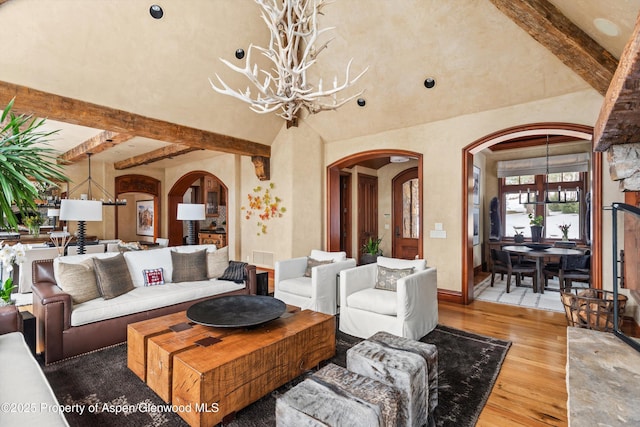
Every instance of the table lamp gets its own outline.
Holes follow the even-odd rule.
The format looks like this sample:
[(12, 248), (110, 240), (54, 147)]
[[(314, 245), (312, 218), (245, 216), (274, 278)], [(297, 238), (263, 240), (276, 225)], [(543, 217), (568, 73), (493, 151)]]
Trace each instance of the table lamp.
[(179, 203), (177, 209), (177, 220), (188, 221), (188, 228), (187, 245), (194, 245), (195, 243), (194, 221), (199, 221), (205, 219), (205, 204), (191, 204)]
[(78, 254), (85, 254), (85, 221), (102, 221), (102, 202), (93, 200), (62, 199), (61, 203), (60, 212), (60, 220), (69, 221), (78, 221), (77, 242), (78, 250)]

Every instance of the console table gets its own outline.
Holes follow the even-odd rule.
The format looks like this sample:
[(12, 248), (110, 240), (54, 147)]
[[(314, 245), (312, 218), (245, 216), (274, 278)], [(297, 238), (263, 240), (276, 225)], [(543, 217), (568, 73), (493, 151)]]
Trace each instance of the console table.
[(567, 405), (569, 426), (581, 427), (586, 425), (593, 426), (640, 425), (640, 385), (637, 380), (640, 376), (640, 353), (610, 333), (574, 327), (567, 327), (567, 368), (566, 377), (568, 397)]

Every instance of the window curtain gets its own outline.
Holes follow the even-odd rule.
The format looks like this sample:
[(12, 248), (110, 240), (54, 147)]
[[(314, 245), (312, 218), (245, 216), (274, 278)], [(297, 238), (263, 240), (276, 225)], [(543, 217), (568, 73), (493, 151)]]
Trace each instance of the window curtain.
[[(543, 175), (547, 173), (547, 157), (540, 157), (538, 158), (533, 158), (503, 161), (498, 161), (497, 168), (498, 177), (501, 178), (512, 176), (535, 175)], [(549, 173), (574, 172), (588, 172), (590, 163), (590, 153), (575, 153), (565, 155), (549, 156)]]

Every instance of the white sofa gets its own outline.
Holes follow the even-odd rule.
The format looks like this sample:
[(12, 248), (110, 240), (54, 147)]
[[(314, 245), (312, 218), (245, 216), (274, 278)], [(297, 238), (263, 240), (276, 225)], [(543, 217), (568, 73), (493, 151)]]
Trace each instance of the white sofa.
[[(332, 315), (337, 314), (337, 289), (336, 284), (338, 275), (341, 270), (356, 267), (356, 259), (346, 258), (346, 252), (329, 252), (317, 250), (312, 250), (309, 257), (299, 257), (276, 262), (274, 280), (274, 297), (283, 301), (288, 304), (299, 307), (303, 310), (308, 309)], [(316, 266), (311, 269), (311, 277), (304, 277), (309, 258), (319, 261), (331, 261), (330, 263)]]
[[(438, 322), (437, 281), (437, 272), (435, 268), (427, 267), (424, 260), (407, 260), (382, 257), (378, 257), (377, 262), (346, 270), (340, 271), (340, 296), (341, 300), (339, 326), (340, 331), (361, 338), (368, 338), (379, 331), (384, 331), (395, 335), (418, 340), (434, 329)], [(396, 281), (396, 291), (375, 289), (379, 265), (388, 269), (401, 269), (414, 268), (412, 273)]]
[(3, 378), (0, 382), (0, 403), (4, 405), (0, 411), (0, 425), (4, 427), (39, 426), (69, 426), (63, 413), (55, 410), (58, 406), (58, 401), (45, 376), (26, 343), (21, 331), (22, 319), (15, 306), (0, 307), (0, 359), (7, 365), (3, 371)]
[[(129, 274), (133, 283), (133, 289), (121, 295), (108, 299), (99, 297), (78, 303), (72, 303), (72, 296), (64, 291), (65, 284), (60, 272), (60, 264), (78, 264), (93, 257), (104, 259), (119, 256), (119, 253), (99, 253), (60, 257), (53, 260), (53, 265), (35, 271), (36, 281), (33, 287), (34, 297), (34, 311), (38, 326), (38, 346), (45, 348), (45, 362), (48, 363), (126, 340), (126, 324), (183, 310), (196, 302), (213, 297), (232, 294), (256, 294), (255, 266), (246, 266), (245, 271), (246, 281), (240, 283), (212, 278), (207, 280), (174, 283), (171, 251), (187, 253), (205, 249), (209, 254), (217, 251), (215, 245), (193, 245), (127, 252), (123, 254)], [(143, 270), (163, 268), (165, 285), (145, 286)], [(223, 248), (220, 253), (225, 253), (229, 249)]]

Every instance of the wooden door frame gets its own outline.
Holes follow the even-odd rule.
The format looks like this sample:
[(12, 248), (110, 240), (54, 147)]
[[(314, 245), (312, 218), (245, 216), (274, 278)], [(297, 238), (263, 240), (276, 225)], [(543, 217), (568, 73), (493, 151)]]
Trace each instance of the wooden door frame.
[[(341, 199), (345, 201), (341, 208), (349, 215), (344, 215), (345, 217), (349, 217), (348, 227), (345, 227), (346, 235), (344, 238), (345, 243), (344, 247), (339, 248), (345, 250), (348, 258), (354, 258), (352, 239), (352, 217), (353, 213), (352, 204), (352, 191), (351, 187), (353, 174), (349, 173), (340, 173), (341, 182), (343, 178), (348, 182), (348, 186), (344, 188), (340, 187)], [(340, 213), (342, 217), (345, 212), (341, 211)]]
[[(565, 135), (592, 141), (593, 127), (579, 124), (546, 122), (522, 125), (501, 130), (481, 138), (464, 147), (462, 151), (462, 187), (461, 191), (462, 205), (461, 232), (462, 240), (462, 278), (461, 295), (457, 296), (450, 292), (446, 299), (464, 304), (468, 304), (473, 301), (474, 276), (473, 261), (473, 219), (471, 206), (473, 206), (472, 198), (473, 180), (473, 155), (491, 146), (517, 137), (533, 135), (543, 136), (548, 134)], [(591, 158), (592, 177), (591, 190), (592, 237), (591, 241), (592, 259), (592, 287), (602, 288), (602, 205), (603, 201), (602, 188), (602, 152), (591, 152)]]
[[(418, 176), (422, 190), (423, 170), (423, 154), (408, 150), (394, 149), (377, 149), (353, 154), (338, 160), (327, 166), (327, 201), (326, 238), (325, 245), (328, 251), (339, 251), (340, 245), (340, 171), (345, 168), (349, 168), (362, 161), (383, 157), (389, 157), (393, 155), (404, 156), (409, 156), (417, 159), (418, 167)], [(419, 257), (423, 258), (423, 233), (421, 233), (419, 244)], [(421, 204), (421, 218), (424, 214), (423, 207)]]
[[(225, 197), (228, 197), (228, 188), (220, 178), (213, 174), (206, 171), (199, 170), (189, 172), (180, 177), (173, 185), (168, 194), (168, 230), (169, 246), (175, 246), (182, 245), (182, 229), (183, 231), (182, 221), (177, 221), (177, 207), (178, 203), (182, 203), (184, 194), (191, 186), (194, 182), (207, 176), (211, 176), (218, 181), (225, 191)], [(229, 213), (227, 210), (227, 226), (229, 223)], [(228, 206), (228, 199), (225, 205)]]
[(420, 207), (420, 226), (418, 244), (419, 246), (421, 242), (421, 238), (424, 233), (423, 220), (422, 216), (423, 214), (423, 184), (420, 178), (420, 172), (418, 167), (412, 167), (404, 170), (395, 175), (392, 179), (391, 186), (392, 201), (391, 206), (391, 223), (392, 231), (391, 229), (392, 240), (391, 244), (392, 250), (392, 256), (397, 258), (396, 251), (396, 236), (393, 228), (395, 225), (395, 198), (394, 200), (395, 192), (395, 183), (401, 179), (405, 179), (404, 176), (415, 171), (418, 178), (418, 188), (419, 198), (418, 202)]

